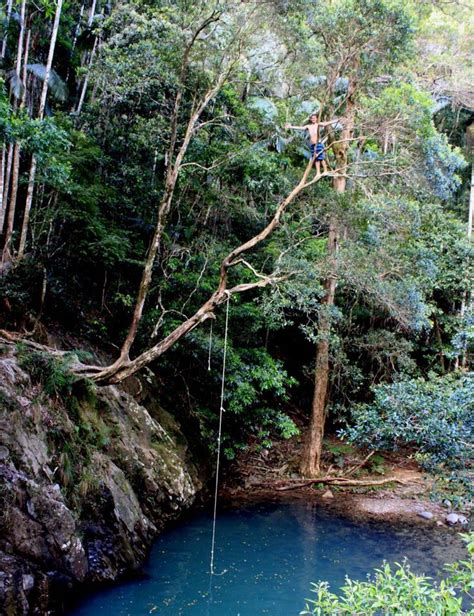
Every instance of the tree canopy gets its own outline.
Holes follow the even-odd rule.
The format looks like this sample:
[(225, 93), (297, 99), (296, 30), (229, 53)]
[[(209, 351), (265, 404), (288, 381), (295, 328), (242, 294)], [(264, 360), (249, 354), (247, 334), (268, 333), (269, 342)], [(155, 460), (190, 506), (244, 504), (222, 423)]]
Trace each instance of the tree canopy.
[[(14, 0), (4, 3), (0, 113), (1, 150), (0, 221), (2, 244), (0, 324), (7, 333), (48, 345), (48, 331), (58, 332), (70, 345), (95, 347), (101, 360), (79, 363), (73, 369), (101, 384), (121, 381), (149, 367), (178, 412), (196, 419), (205, 438), (216, 429), (224, 320), (222, 305), (229, 301), (230, 317), (225, 447), (229, 458), (253, 439), (268, 446), (273, 434), (295, 435), (295, 406), (308, 421), (312, 400), (319, 396), (317, 424), (329, 417), (331, 428), (343, 425), (354, 407), (358, 428), (381, 412), (392, 414), (380, 397), (393, 387), (409, 393), (413, 383), (425, 382), (420, 391), (452, 372), (470, 370), (473, 348), (473, 246), (468, 234), (472, 141), (473, 88), (469, 81), (468, 12), (456, 3), (396, 0), (200, 1), (133, 0), (107, 1)], [(315, 175), (305, 132), (284, 128), (287, 123), (306, 125), (311, 112), (317, 115), (329, 173)]]

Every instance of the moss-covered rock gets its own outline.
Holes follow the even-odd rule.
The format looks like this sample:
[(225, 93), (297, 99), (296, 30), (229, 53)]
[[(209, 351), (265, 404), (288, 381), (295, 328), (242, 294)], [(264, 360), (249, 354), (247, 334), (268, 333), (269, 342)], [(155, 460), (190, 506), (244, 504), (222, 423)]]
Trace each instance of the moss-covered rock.
[[(191, 505), (202, 486), (199, 471), (190, 454), (187, 442), (178, 424), (149, 393), (140, 401), (119, 387), (97, 388), (62, 377), (63, 366), (50, 365), (56, 360), (36, 355), (25, 360), (25, 350), (3, 343), (0, 354), (0, 526), (0, 606), (6, 614), (42, 614), (50, 610), (59, 614), (63, 608), (56, 599), (83, 583), (109, 581), (140, 565), (152, 540), (165, 523)], [(46, 373), (49, 380), (47, 389), (42, 378)], [(58, 388), (51, 379), (58, 378)]]

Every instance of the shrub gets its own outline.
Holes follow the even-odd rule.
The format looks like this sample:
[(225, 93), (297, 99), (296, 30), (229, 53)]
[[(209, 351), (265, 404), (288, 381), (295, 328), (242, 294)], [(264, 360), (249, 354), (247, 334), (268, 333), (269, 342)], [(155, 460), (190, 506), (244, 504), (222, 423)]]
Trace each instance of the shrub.
[(343, 436), (347, 437), (351, 442), (377, 449), (386, 449), (393, 450), (402, 445), (414, 446), (417, 450), (417, 457), (422, 465), (429, 470), (438, 470), (443, 467), (453, 469), (463, 468), (469, 465), (474, 447), (474, 373), (461, 376), (451, 375), (432, 378), (428, 380), (417, 379), (382, 385), (373, 388), (374, 400), (373, 404), (359, 404), (352, 411), (351, 426), (342, 431)]
[(45, 351), (38, 351), (30, 349), (20, 342), (17, 346), (19, 365), (29, 373), (33, 382), (41, 384), (44, 393), (52, 399), (59, 400), (64, 403), (68, 410), (72, 412), (76, 410), (79, 400), (84, 399), (93, 406), (95, 405), (95, 386), (91, 380), (77, 375), (72, 371), (72, 365), (78, 361), (90, 361), (91, 357), (89, 353), (79, 350), (65, 353), (59, 357)]
[(330, 615), (337, 616), (385, 616), (396, 614), (407, 616), (460, 616), (464, 614), (473, 614), (473, 611), (463, 611), (463, 599), (468, 603), (470, 599), (474, 599), (474, 533), (461, 536), (467, 545), (468, 559), (445, 567), (449, 575), (438, 584), (427, 577), (413, 573), (408, 564), (396, 564), (393, 570), (388, 563), (381, 569), (375, 570), (375, 577), (366, 581), (356, 581), (346, 578), (346, 584), (342, 587), (340, 596), (330, 593), (328, 582), (320, 582), (313, 585), (312, 591), (316, 594), (316, 598), (307, 600), (306, 607), (299, 616), (317, 615), (322, 616)]
[(46, 352), (39, 351), (35, 351), (25, 348), (20, 345), (18, 349), (19, 361), (21, 367), (28, 371), (34, 382), (41, 383), (46, 394), (52, 397), (64, 399), (71, 396), (74, 383), (79, 379), (70, 369), (70, 365), (72, 361), (73, 357), (68, 355), (58, 358)]

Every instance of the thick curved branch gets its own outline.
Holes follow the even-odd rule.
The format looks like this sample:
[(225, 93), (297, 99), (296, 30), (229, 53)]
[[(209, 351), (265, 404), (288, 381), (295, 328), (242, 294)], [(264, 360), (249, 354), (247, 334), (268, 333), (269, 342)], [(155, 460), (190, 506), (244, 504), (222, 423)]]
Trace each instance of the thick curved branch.
[(253, 248), (269, 236), (279, 224), (282, 216), (287, 207), (298, 195), (301, 191), (317, 182), (327, 174), (317, 175), (312, 179), (307, 180), (313, 164), (312, 159), (308, 164), (299, 183), (278, 206), (271, 220), (262, 231), (236, 248), (223, 259), (220, 270), (220, 276), (216, 291), (211, 296), (199, 309), (196, 313), (182, 323), (165, 338), (132, 360), (128, 359), (99, 370), (93, 366), (89, 372), (86, 367), (82, 372), (96, 382), (104, 384), (120, 382), (133, 374), (159, 357), (175, 344), (178, 340), (208, 319), (213, 317), (214, 310), (227, 299), (228, 295), (243, 292), (273, 284), (285, 278), (281, 276), (261, 276), (257, 282), (240, 284), (227, 290), (227, 275), (230, 268), (244, 261), (240, 256)]

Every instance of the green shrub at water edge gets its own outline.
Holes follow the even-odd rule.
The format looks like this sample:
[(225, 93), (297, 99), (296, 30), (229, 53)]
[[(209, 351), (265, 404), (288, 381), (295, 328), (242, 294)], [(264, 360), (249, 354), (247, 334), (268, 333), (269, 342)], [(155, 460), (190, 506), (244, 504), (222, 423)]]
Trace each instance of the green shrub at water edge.
[(394, 569), (387, 563), (380, 569), (375, 569), (375, 576), (367, 581), (355, 581), (347, 578), (339, 596), (331, 593), (327, 582), (313, 583), (313, 590), (317, 598), (307, 600), (306, 607), (299, 616), (390, 616), (394, 615), (405, 616), (449, 616), (474, 615), (474, 608), (464, 612), (462, 605), (464, 596), (466, 601), (474, 599), (474, 533), (461, 535), (467, 546), (468, 558), (445, 567), (449, 575), (438, 584), (427, 577), (413, 573), (408, 564), (396, 564)]
[(393, 450), (400, 446), (407, 445), (417, 448), (417, 458), (423, 467), (428, 470), (457, 469), (468, 468), (472, 460), (474, 445), (474, 372), (462, 376), (450, 375), (428, 379), (415, 379), (386, 384), (373, 388), (374, 396), (374, 403), (357, 405), (352, 411), (351, 425), (341, 433), (353, 443), (380, 450), (384, 449)]

